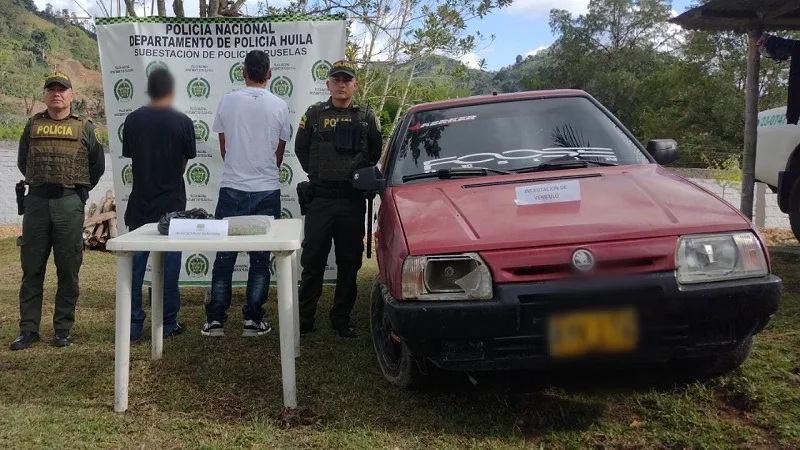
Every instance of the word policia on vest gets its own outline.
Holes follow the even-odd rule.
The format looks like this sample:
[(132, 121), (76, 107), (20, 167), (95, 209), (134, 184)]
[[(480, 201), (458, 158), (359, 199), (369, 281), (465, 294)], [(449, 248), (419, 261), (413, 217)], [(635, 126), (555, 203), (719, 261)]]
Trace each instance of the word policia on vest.
[(337, 122), (350, 122), (353, 120), (349, 117), (334, 117), (332, 118), (324, 118), (323, 123), (323, 125), (322, 129), (326, 130), (335, 126)]
[(54, 136), (73, 137), (77, 135), (76, 127), (71, 125), (60, 125), (52, 124), (48, 125), (47, 124), (43, 125), (38, 125), (34, 131), (34, 136)]

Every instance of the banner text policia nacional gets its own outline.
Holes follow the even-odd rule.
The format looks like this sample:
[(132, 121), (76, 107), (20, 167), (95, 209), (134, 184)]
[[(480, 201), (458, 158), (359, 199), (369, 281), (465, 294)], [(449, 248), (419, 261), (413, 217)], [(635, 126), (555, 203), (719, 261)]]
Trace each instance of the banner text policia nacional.
[[(100, 19), (96, 21), (101, 64), (118, 217), (124, 217), (133, 179), (131, 161), (122, 156), (121, 141), (125, 117), (139, 107), (147, 103), (146, 84), (148, 74), (157, 67), (165, 67), (175, 76), (176, 88), (175, 107), (186, 114), (194, 123), (198, 157), (188, 162), (185, 174), (187, 209), (202, 208), (211, 213), (215, 212), (223, 163), (220, 153), (218, 136), (212, 130), (217, 105), (225, 93), (246, 87), (242, 71), (245, 56), (251, 50), (263, 50), (270, 56), (272, 75), (266, 88), (288, 103), (291, 134), (279, 172), (282, 218), (301, 218), (295, 186), (307, 178), (294, 154), (294, 137), (300, 118), (310, 105), (329, 98), (325, 82), (332, 62), (344, 58), (346, 35), (346, 22), (344, 16), (296, 17), (277, 16), (258, 18), (176, 18), (156, 17)], [(184, 285), (209, 285), (215, 253), (184, 252), (180, 283)], [(235, 266), (234, 283), (246, 283), (250, 257), (241, 252)], [(328, 283), (336, 280), (335, 251), (332, 247), (325, 278)], [(121, 219), (118, 224), (120, 234), (128, 232)]]
[(242, 48), (258, 48), (268, 53), (271, 58), (291, 56), (307, 56), (309, 47), (313, 45), (312, 33), (277, 34), (272, 23), (261, 23), (207, 24), (196, 23), (192, 24), (166, 24), (165, 35), (130, 35), (129, 44), (134, 50), (134, 56), (165, 58), (201, 58), (205, 59), (224, 58), (244, 58), (248, 52)]

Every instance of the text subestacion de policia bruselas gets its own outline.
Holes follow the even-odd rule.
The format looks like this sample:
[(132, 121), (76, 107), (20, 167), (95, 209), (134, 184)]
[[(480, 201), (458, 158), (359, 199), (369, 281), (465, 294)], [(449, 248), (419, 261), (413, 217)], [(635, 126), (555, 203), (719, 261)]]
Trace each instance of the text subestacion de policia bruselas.
[(129, 44), (134, 50), (134, 55), (158, 58), (196, 58), (243, 59), (249, 50), (258, 49), (263, 50), (273, 57), (306, 55), (308, 46), (313, 45), (313, 40), (310, 33), (291, 33), (277, 34), (272, 23), (236, 23), (198, 24), (165, 24), (164, 34), (137, 34), (129, 36)]

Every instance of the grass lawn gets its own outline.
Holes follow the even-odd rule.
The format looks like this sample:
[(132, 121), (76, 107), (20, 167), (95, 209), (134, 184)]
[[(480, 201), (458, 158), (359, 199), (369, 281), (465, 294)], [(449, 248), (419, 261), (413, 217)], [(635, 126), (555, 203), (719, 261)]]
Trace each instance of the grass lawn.
[[(354, 341), (335, 338), (325, 319), (333, 290), (325, 289), (317, 332), (302, 339), (302, 355), (297, 364), (300, 411), (283, 413), (277, 329), (263, 339), (249, 340), (238, 336), (242, 290), (237, 290), (225, 339), (203, 338), (198, 331), (203, 319), (203, 290), (184, 289), (181, 319), (188, 327), (187, 333), (165, 343), (164, 359), (150, 363), (149, 337), (131, 349), (130, 411), (120, 415), (113, 413), (114, 257), (108, 253), (86, 253), (73, 347), (58, 350), (49, 346), (55, 278), (53, 266), (48, 274), (43, 317), (43, 340), (27, 351), (11, 353), (6, 346), (17, 333), (19, 261), (13, 238), (0, 241), (0, 392), (0, 448), (307, 448), (424, 449), (501, 448), (799, 448), (800, 436), (800, 255), (774, 255), (775, 270), (784, 280), (785, 295), (778, 315), (757, 339), (753, 356), (737, 372), (708, 382), (683, 381), (659, 368), (640, 368), (476, 375), (477, 385), (462, 374), (447, 375), (436, 387), (412, 393), (395, 389), (382, 379), (368, 335), (367, 297), (377, 269), (371, 259), (361, 272), (359, 297), (353, 320), (360, 334)], [(273, 290), (268, 317), (276, 319)]]

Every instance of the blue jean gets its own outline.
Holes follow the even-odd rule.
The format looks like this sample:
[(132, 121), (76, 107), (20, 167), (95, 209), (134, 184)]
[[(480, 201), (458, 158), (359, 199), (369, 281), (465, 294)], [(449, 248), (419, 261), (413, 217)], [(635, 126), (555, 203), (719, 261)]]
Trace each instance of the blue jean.
[[(221, 188), (214, 218), (220, 219), (228, 217), (250, 215), (267, 215), (276, 218), (280, 218), (280, 190), (248, 192), (227, 188)], [(228, 320), (227, 311), (231, 305), (232, 287), (232, 276), (238, 252), (217, 252), (212, 272), (212, 282), (210, 299), (205, 308), (208, 322), (217, 321), (224, 324)], [(265, 315), (264, 306), (267, 300), (270, 277), (269, 267), (270, 259), (270, 252), (249, 252), (250, 260), (246, 293), (246, 302), (242, 309), (243, 319), (260, 323)]]
[[(167, 336), (174, 331), (177, 321), (177, 317), (180, 307), (180, 294), (178, 285), (181, 266), (181, 252), (165, 252), (164, 257), (163, 317), (163, 335)], [(146, 315), (142, 306), (142, 288), (145, 275), (149, 252), (136, 252), (134, 256), (133, 267), (131, 318), (131, 339), (136, 340), (141, 336), (143, 325)], [(152, 299), (152, 287), (149, 292)]]

